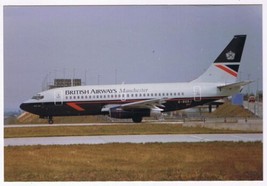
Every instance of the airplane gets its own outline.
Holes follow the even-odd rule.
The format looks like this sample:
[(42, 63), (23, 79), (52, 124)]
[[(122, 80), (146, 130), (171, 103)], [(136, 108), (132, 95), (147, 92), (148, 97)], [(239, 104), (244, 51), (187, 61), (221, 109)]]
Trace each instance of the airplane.
[(35, 95), (30, 99), (22, 103), (19, 107), (23, 110), (37, 115), (41, 118), (48, 119), (49, 124), (53, 124), (53, 117), (58, 116), (103, 115), (107, 115), (112, 118), (131, 119), (136, 123), (142, 122), (143, 117), (160, 116), (163, 112), (167, 112), (184, 109), (213, 102), (223, 98), (228, 97), (241, 91), (244, 86), (253, 81), (247, 81), (237, 82), (237, 77), (244, 46), (245, 45), (246, 35), (235, 35), (230, 42), (204, 73), (197, 78), (189, 82), (175, 83), (131, 84), (99, 85), (93, 85), (55, 88), (41, 92)]

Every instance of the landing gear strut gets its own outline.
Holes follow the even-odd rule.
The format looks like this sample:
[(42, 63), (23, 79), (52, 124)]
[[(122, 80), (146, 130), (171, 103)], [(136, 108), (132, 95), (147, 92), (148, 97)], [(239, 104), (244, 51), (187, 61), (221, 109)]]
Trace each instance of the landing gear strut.
[(53, 124), (54, 123), (53, 118), (54, 117), (50, 116), (48, 118), (48, 122), (49, 124)]

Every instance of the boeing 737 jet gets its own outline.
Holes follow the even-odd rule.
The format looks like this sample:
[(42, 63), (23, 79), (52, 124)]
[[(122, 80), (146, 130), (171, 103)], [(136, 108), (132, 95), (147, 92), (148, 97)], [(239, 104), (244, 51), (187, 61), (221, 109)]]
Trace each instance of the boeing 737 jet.
[(237, 82), (237, 78), (242, 54), (246, 38), (246, 35), (236, 35), (205, 72), (196, 79), (190, 82), (182, 83), (139, 84), (128, 84), (81, 86), (58, 88), (52, 89), (38, 93), (30, 99), (22, 103), (19, 107), (23, 110), (40, 116), (40, 118), (47, 118), (49, 123), (52, 124), (54, 116), (70, 116), (93, 115), (108, 115), (113, 118), (130, 118), (137, 123), (141, 122), (143, 117), (155, 116), (159, 116), (162, 112), (166, 112), (178, 110), (205, 104), (233, 95), (241, 91), (244, 86), (252, 81), (247, 81)]

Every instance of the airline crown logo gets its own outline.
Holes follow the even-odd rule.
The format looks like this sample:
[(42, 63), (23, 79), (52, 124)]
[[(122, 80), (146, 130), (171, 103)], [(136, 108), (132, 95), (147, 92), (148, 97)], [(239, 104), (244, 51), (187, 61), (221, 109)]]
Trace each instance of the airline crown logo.
[(231, 61), (235, 59), (235, 53), (231, 51), (230, 51), (226, 53), (226, 56), (227, 60), (231, 60)]

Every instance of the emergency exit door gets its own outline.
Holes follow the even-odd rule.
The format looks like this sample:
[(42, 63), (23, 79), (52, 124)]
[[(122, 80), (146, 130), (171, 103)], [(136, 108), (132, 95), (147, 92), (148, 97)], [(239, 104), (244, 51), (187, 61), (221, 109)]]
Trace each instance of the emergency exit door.
[(62, 106), (63, 104), (63, 91), (61, 90), (58, 90), (54, 91), (54, 104), (57, 106)]

